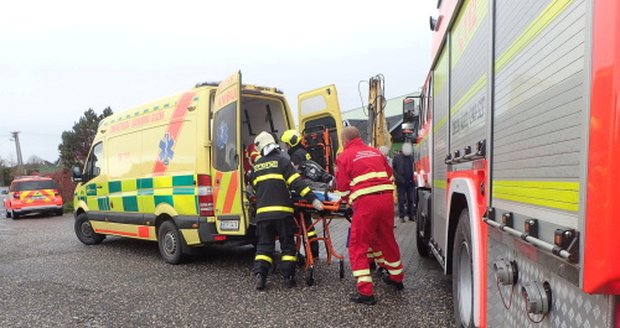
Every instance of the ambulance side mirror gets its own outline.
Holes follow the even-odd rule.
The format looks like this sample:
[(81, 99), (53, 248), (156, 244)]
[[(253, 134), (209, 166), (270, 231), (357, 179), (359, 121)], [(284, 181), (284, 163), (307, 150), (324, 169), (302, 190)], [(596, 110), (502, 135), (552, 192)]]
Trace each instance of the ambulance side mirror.
[(72, 178), (73, 182), (81, 182), (83, 179), (81, 169), (79, 165), (74, 165), (72, 168)]

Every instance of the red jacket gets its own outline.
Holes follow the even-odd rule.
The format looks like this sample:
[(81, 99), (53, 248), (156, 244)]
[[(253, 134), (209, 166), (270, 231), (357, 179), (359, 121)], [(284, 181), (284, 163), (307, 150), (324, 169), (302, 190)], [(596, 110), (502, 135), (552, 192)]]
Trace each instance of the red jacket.
[(386, 157), (382, 155), (380, 151), (364, 144), (360, 138), (353, 139), (346, 145), (344, 150), (338, 157), (336, 163), (337, 168), (336, 173), (336, 188), (338, 193), (343, 197), (348, 197), (350, 203), (364, 195), (383, 192), (393, 192), (394, 187), (391, 181), (393, 173), (391, 168), (388, 163)]

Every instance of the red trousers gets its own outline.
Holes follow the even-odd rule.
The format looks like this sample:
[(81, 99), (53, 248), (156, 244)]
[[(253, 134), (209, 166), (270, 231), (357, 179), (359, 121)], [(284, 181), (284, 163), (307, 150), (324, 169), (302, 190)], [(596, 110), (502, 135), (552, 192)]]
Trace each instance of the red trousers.
[(393, 224), (394, 218), (394, 207), (393, 192), (364, 195), (358, 198), (353, 202), (353, 214), (349, 244), (349, 258), (354, 277), (357, 279), (357, 289), (360, 294), (366, 296), (373, 295), (372, 275), (369, 269), (369, 259), (371, 252), (376, 263), (387, 270), (392, 280), (396, 282), (402, 282), (404, 277), (399, 248), (394, 236)]

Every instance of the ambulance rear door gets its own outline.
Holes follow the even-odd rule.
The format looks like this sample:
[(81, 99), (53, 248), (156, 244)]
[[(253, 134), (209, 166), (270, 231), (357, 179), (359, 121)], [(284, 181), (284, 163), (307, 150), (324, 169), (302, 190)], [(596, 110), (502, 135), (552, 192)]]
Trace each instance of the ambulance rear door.
[(213, 104), (212, 147), (211, 147), (213, 190), (215, 207), (216, 227), (218, 233), (229, 235), (245, 235), (247, 230), (249, 221), (246, 216), (242, 204), (242, 184), (243, 174), (241, 167), (242, 151), (240, 138), (241, 81), (241, 72), (238, 71), (221, 82), (217, 88)]
[[(331, 157), (328, 171), (333, 174), (334, 172), (333, 168), (335, 161), (336, 154), (342, 150), (342, 146), (339, 138), (343, 128), (343, 123), (341, 118), (338, 98), (335, 85), (333, 84), (303, 93), (298, 96), (298, 105), (299, 129), (304, 135), (305, 141), (311, 149), (317, 141), (316, 138), (321, 138), (321, 130), (328, 129)], [(308, 150), (315, 161), (318, 159), (318, 151)]]

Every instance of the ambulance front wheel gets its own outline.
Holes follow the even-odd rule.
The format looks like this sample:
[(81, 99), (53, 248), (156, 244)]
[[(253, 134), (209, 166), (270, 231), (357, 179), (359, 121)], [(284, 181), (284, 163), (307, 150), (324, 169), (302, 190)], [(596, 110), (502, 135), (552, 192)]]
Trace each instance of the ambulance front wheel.
[(159, 248), (161, 255), (166, 262), (172, 264), (176, 264), (180, 263), (183, 259), (182, 245), (181, 244), (182, 240), (178, 230), (174, 223), (170, 219), (161, 224), (158, 230), (158, 240)]
[(89, 221), (86, 213), (82, 213), (77, 216), (74, 224), (74, 228), (76, 235), (81, 242), (86, 245), (95, 245), (100, 243), (104, 240), (106, 236), (101, 234), (95, 233)]

